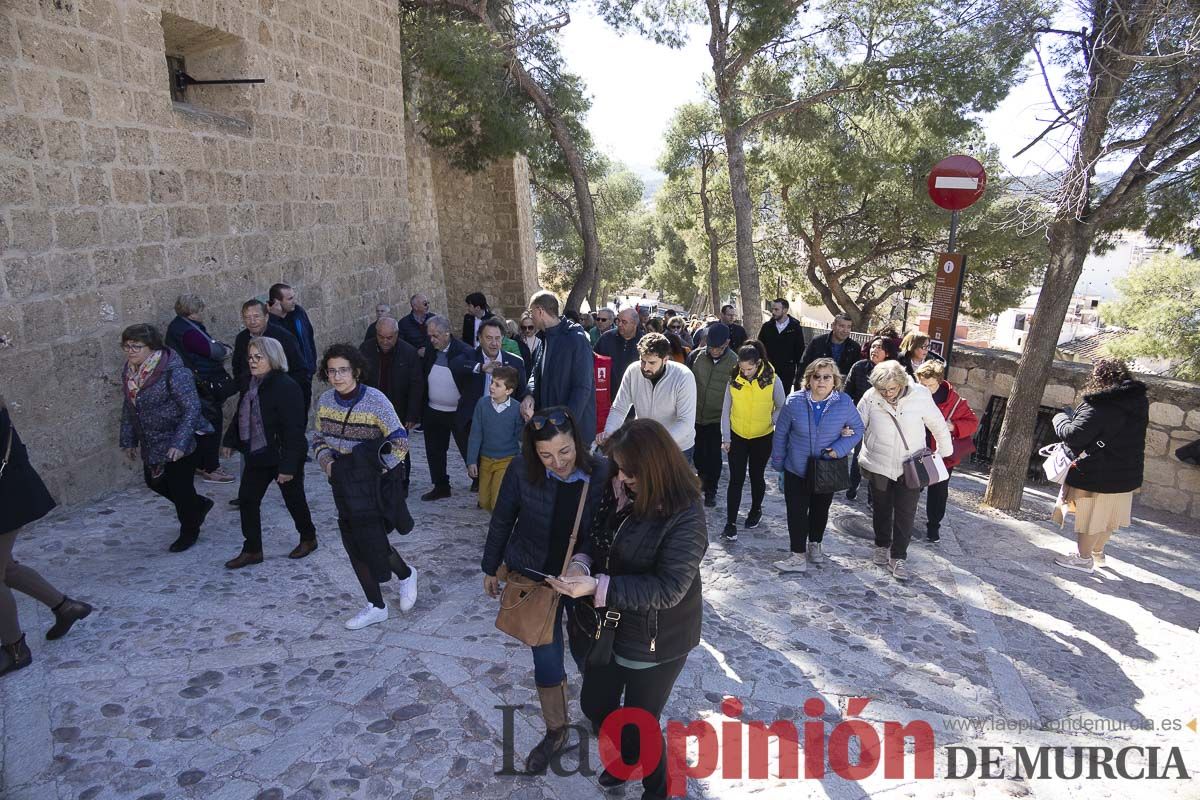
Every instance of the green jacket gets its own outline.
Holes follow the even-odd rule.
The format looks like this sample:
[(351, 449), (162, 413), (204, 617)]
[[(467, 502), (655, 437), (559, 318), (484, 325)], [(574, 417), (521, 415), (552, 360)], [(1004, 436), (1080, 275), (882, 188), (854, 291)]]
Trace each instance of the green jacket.
[(699, 347), (689, 355), (688, 364), (695, 376), (697, 402), (696, 425), (720, 424), (725, 394), (731, 377), (737, 366), (737, 358), (732, 349), (728, 347), (724, 354), (715, 363), (708, 354), (707, 348)]

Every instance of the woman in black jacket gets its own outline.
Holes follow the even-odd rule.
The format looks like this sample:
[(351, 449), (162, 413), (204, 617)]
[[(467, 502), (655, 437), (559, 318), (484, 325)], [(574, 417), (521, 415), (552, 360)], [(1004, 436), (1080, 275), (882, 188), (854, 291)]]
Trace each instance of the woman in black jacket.
[[(659, 719), (690, 651), (700, 642), (702, 611), (702, 585), (699, 566), (709, 543), (699, 481), (664, 427), (652, 419), (638, 419), (623, 425), (607, 444), (612, 479), (596, 518), (594, 537), (587, 555), (593, 560), (595, 575), (549, 579), (549, 583), (568, 597), (593, 596), (597, 611), (610, 619), (619, 612), (610, 663), (585, 667), (580, 706), (596, 730), (619, 707), (643, 709)], [(659, 763), (643, 775), (644, 800), (667, 797), (665, 745)], [(622, 732), (621, 753), (626, 764), (637, 763), (640, 749), (636, 729), (627, 726)], [(606, 789), (624, 782), (606, 769), (599, 780)]]
[(75, 622), (88, 616), (93, 609), (90, 605), (67, 597), (32, 569), (17, 562), (13, 557), (13, 548), (18, 531), (25, 525), (42, 518), (56, 506), (54, 501), (29, 460), (25, 446), (16, 432), (3, 397), (0, 395), (0, 676), (30, 665), (32, 656), (19, 623), (16, 603), (11, 591), (15, 589), (43, 603), (53, 611), (56, 621), (45, 636), (51, 640), (62, 638)]
[[(587, 492), (575, 551), (586, 551), (592, 517), (604, 490), (607, 462), (601, 457), (590, 457), (584, 438), (568, 408), (552, 407), (536, 412), (523, 429), (521, 454), (515, 457), (506, 470), (491, 519), (482, 561), (485, 593), (494, 598), (500, 595), (501, 570), (518, 572), (535, 581), (562, 571), (582, 494)], [(553, 643), (532, 647), (535, 682), (547, 730), (546, 735), (525, 760), (527, 773), (542, 773), (554, 755), (565, 749), (569, 737), (562, 614), (565, 603), (560, 603)], [(581, 557), (582, 563), (573, 561), (566, 575), (585, 575), (587, 559)]]
[(1134, 379), (1125, 364), (1117, 359), (1102, 359), (1095, 362), (1092, 375), (1083, 390), (1083, 399), (1073, 414), (1061, 413), (1053, 418), (1054, 429), (1076, 459), (1067, 476), (1052, 518), (1062, 526), (1068, 513), (1074, 513), (1078, 552), (1054, 560), (1058, 566), (1089, 572), (1096, 566), (1106, 566), (1104, 546), (1114, 531), (1131, 523), (1133, 492), (1141, 487), (1143, 479), (1144, 453), (1149, 404), (1146, 385)]
[(223, 439), (226, 458), (235, 448), (245, 456), (245, 464), (238, 495), (241, 526), (245, 541), (241, 553), (224, 564), (229, 570), (263, 562), (262, 535), (260, 507), (262, 499), (271, 482), (276, 482), (300, 536), (300, 542), (288, 556), (293, 559), (304, 558), (317, 548), (316, 531), (307, 502), (304, 487), (304, 462), (306, 451), (304, 399), (300, 387), (286, 374), (288, 363), (281, 343), (270, 337), (252, 337), (248, 344), (247, 353), (250, 383), (239, 399), (238, 409)]

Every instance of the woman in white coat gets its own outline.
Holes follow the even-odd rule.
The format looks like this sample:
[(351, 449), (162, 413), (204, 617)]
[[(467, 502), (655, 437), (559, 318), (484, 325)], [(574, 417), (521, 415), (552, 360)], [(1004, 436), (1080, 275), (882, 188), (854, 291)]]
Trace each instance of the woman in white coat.
[(928, 389), (914, 382), (899, 362), (887, 361), (876, 366), (870, 376), (871, 389), (859, 401), (858, 410), (864, 425), (864, 436), (859, 461), (864, 478), (871, 481), (875, 543), (873, 558), (874, 563), (888, 568), (898, 581), (909, 577), (905, 561), (921, 489), (910, 489), (903, 483), (903, 463), (907, 457), (926, 446), (926, 429), (932, 434), (940, 453), (952, 452), (952, 443), (949, 427)]

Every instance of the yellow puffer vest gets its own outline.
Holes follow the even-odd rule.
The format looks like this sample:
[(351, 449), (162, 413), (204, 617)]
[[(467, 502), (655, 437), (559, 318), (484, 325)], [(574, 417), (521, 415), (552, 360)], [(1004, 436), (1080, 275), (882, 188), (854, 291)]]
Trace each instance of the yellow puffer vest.
[(765, 388), (760, 386), (757, 375), (748, 381), (739, 375), (730, 384), (731, 403), (730, 420), (731, 430), (739, 436), (746, 439), (758, 438), (772, 433), (774, 429), (773, 417), (774, 405), (774, 382), (769, 383)]

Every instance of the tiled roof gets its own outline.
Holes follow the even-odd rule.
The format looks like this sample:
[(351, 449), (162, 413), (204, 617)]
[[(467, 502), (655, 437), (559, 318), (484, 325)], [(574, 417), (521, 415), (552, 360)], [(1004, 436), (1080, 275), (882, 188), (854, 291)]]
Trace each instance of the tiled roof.
[(1077, 361), (1091, 361), (1105, 354), (1102, 351), (1105, 345), (1116, 341), (1129, 335), (1129, 331), (1121, 329), (1108, 329), (1089, 336), (1074, 339), (1057, 346), (1059, 352), (1073, 355)]

